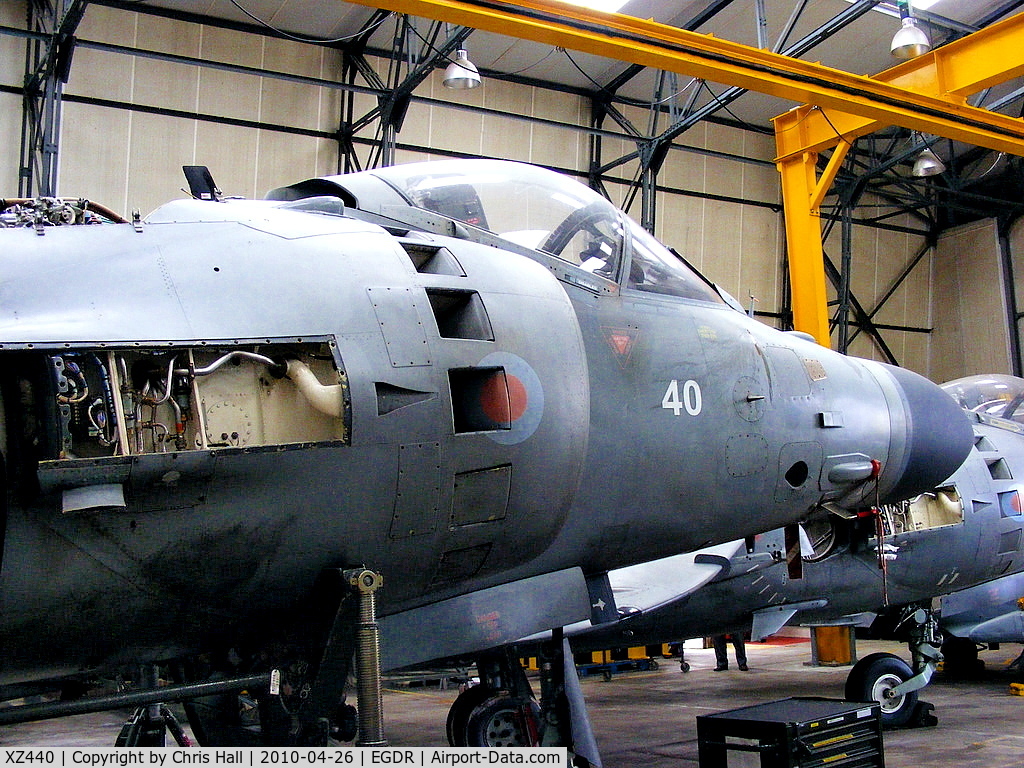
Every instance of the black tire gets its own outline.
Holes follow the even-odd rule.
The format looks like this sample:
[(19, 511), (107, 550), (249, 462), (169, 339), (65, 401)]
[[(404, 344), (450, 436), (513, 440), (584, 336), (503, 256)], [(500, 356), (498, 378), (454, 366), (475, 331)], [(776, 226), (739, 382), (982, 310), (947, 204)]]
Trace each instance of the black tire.
[(881, 706), (881, 722), (884, 729), (904, 726), (913, 716), (918, 700), (918, 691), (913, 691), (894, 698), (887, 698), (884, 693), (914, 676), (911, 669), (900, 657), (887, 653), (874, 653), (860, 660), (852, 669), (847, 679), (845, 690), (845, 699), (852, 701), (875, 702)]
[(483, 685), (478, 685), (466, 689), (460, 693), (449, 710), (446, 722), (446, 735), (449, 744), (454, 747), (468, 747), (466, 729), (469, 718), (473, 711), (485, 701), (495, 695), (496, 691)]
[(332, 731), (331, 735), (335, 740), (347, 742), (354, 741), (358, 735), (358, 713), (356, 707), (349, 704), (341, 704), (336, 710), (332, 722)]
[(520, 702), (503, 692), (498, 692), (492, 697), (481, 703), (469, 716), (466, 727), (467, 746), (478, 747), (525, 747), (534, 746), (530, 736), (530, 729), (523, 716), (533, 718), (534, 726), (538, 724), (540, 709), (536, 701), (530, 700), (525, 714)]

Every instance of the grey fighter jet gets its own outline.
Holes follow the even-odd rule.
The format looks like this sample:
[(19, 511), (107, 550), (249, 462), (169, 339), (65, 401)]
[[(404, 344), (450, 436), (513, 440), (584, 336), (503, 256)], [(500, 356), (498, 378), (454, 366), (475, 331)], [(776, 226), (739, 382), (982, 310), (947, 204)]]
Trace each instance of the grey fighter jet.
[[(851, 700), (878, 699), (886, 725), (904, 725), (914, 717), (918, 694), (934, 672), (943, 638), (939, 628), (969, 638), (998, 640), (1014, 630), (1021, 636), (1020, 578), (1024, 568), (1022, 494), (1024, 490), (1024, 380), (1009, 376), (973, 376), (942, 385), (971, 416), (975, 445), (962, 466), (941, 484), (914, 499), (880, 505), (877, 514), (851, 515), (844, 512), (810, 522), (799, 529), (781, 529), (751, 538), (612, 572), (609, 577), (622, 620), (595, 628), (582, 624), (569, 629), (575, 649), (651, 644), (736, 631), (749, 632), (754, 640), (770, 636), (790, 622), (808, 624), (857, 624), (900, 606), (910, 639), (912, 666), (893, 654), (871, 654), (853, 666), (844, 695)], [(931, 613), (932, 599), (942, 595), (940, 619)], [(795, 563), (786, 553), (795, 543), (801, 554)], [(999, 618), (992, 617), (989, 602), (998, 597)]]
[[(937, 619), (944, 634), (942, 650), (946, 670), (963, 675), (973, 675), (983, 667), (979, 658), (979, 646), (995, 648), (1002, 643), (1024, 644), (1024, 572), (1019, 572), (943, 596), (938, 600)], [(1024, 677), (1024, 653), (1009, 666)]]
[[(194, 199), (171, 202), (143, 220), (107, 224), (85, 200), (5, 200), (0, 244), (0, 478), (4, 490), (0, 591), (0, 688), (5, 698), (61, 687), (68, 699), (96, 678), (132, 666), (141, 670), (134, 695), (0, 712), (0, 722), (68, 713), (78, 706), (141, 704), (202, 696), (189, 710), (195, 729), (209, 743), (243, 739), (229, 691), (245, 687), (258, 702), (262, 743), (321, 743), (347, 715), (337, 710), (354, 646), (359, 660), (360, 744), (381, 742), (375, 671), (476, 651), (584, 619), (609, 570), (845, 510), (916, 496), (950, 476), (973, 444), (968, 420), (940, 389), (909, 371), (838, 355), (801, 335), (768, 329), (596, 193), (563, 176), (533, 166), (495, 161), (450, 161), (403, 166), (310, 180), (272, 191), (265, 201), (222, 200), (207, 172), (190, 168)], [(155, 664), (175, 685), (152, 691)], [(377, 619), (385, 626), (383, 654), (377, 648)]]

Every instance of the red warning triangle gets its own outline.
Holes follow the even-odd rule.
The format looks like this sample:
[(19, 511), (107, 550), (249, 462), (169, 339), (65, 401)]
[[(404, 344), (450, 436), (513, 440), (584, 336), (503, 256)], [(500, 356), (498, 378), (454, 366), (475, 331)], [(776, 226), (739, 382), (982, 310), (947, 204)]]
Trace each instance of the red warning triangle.
[(606, 340), (623, 365), (628, 361), (634, 347), (639, 336), (639, 331), (635, 329), (612, 328), (604, 327), (602, 329)]

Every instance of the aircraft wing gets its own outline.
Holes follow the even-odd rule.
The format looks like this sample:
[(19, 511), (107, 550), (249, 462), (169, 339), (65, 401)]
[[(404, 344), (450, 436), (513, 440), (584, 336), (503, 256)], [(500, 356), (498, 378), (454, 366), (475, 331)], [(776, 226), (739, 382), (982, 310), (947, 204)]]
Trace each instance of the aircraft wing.
[(647, 611), (686, 597), (728, 570), (730, 560), (743, 545), (742, 539), (711, 547), (615, 570), (608, 575), (617, 606), (620, 611), (629, 610)]

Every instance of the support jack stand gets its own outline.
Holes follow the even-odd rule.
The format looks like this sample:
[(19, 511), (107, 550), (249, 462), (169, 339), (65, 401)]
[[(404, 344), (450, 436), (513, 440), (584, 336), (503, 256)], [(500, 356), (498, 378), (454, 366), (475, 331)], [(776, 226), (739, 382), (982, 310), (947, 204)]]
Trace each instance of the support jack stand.
[(116, 747), (164, 747), (166, 732), (170, 732), (176, 744), (183, 747), (194, 746), (192, 741), (185, 732), (176, 718), (164, 704), (139, 706), (124, 724), (115, 742)]

